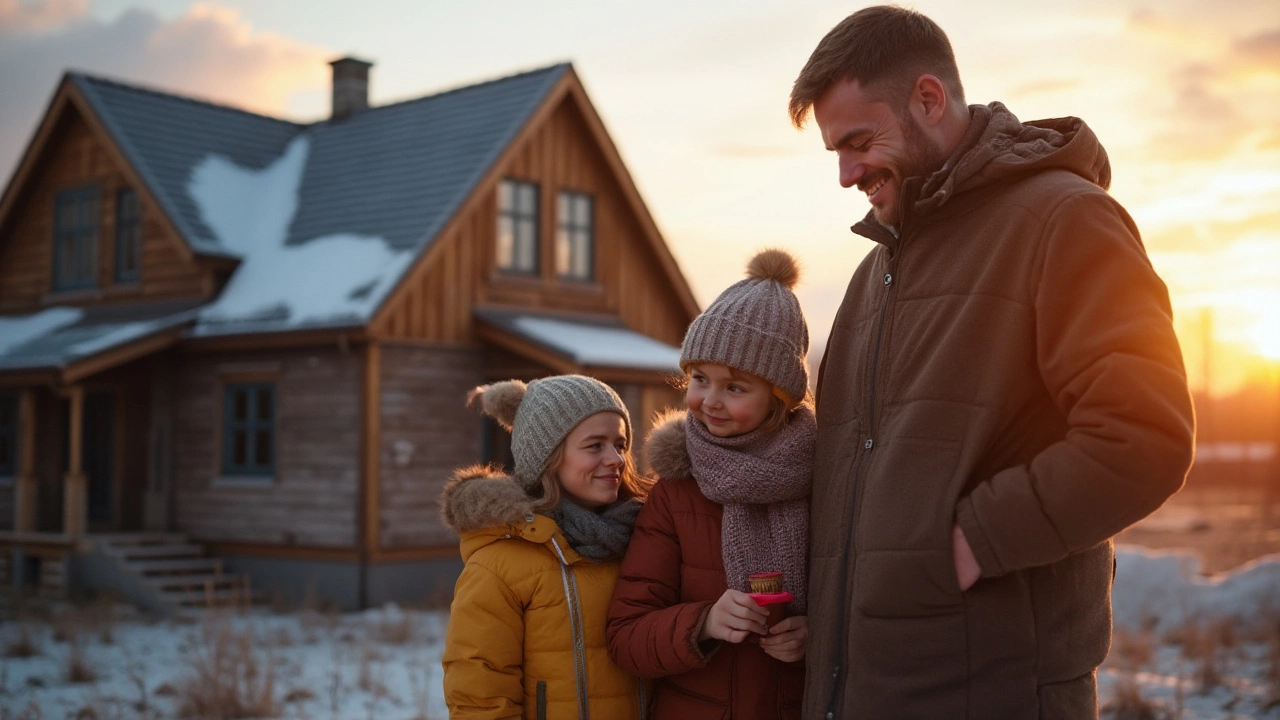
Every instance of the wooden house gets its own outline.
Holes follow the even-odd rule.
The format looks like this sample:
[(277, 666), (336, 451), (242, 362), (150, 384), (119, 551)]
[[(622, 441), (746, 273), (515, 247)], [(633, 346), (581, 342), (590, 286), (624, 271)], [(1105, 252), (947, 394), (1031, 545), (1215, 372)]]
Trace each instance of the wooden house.
[(504, 432), (463, 406), (467, 389), (491, 380), (581, 371), (611, 383), (629, 405), (641, 437), (654, 412), (681, 400), (668, 384), (684, 330), (698, 311), (697, 303), (570, 64), (561, 64), (386, 106), (368, 106), (369, 63), (346, 57), (334, 62), (333, 113), (320, 123), (300, 124), (78, 73), (65, 74), (0, 200), (0, 525), (1, 567), (14, 583), (159, 591), (160, 606), (214, 598), (231, 575), (248, 576), (256, 590), (355, 608), (449, 591), (460, 567), (455, 536), (439, 522), (436, 499), (451, 468), (505, 456)]

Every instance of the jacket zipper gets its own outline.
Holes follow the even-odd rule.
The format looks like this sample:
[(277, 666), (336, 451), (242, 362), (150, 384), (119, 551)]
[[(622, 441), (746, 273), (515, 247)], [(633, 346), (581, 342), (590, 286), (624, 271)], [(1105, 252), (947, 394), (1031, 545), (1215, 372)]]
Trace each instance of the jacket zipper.
[(589, 720), (589, 708), (586, 673), (585, 642), (580, 607), (580, 602), (573, 570), (567, 561), (555, 538), (551, 538), (551, 542), (560, 561), (565, 593), (568, 607), (575, 664), (580, 720)]
[(538, 681), (536, 687), (536, 714), (537, 720), (547, 720), (547, 685), (546, 681)]
[(847, 602), (839, 614), (839, 629), (837, 634), (839, 653), (832, 675), (834, 681), (825, 717), (829, 720), (838, 717), (844, 693), (845, 655), (848, 645), (847, 637), (849, 608), (847, 604), (852, 598), (849, 588), (853, 538), (860, 518), (862, 485), (861, 472), (863, 462), (874, 447), (876, 395), (878, 369), (883, 339), (884, 324), (889, 302), (896, 253), (890, 248), (886, 271), (885, 289), (877, 322), (876, 337), (869, 380), (868, 405), (868, 429), (864, 444), (864, 451), (858, 455), (853, 467), (853, 523), (847, 526), (840, 585), (842, 598)]
[(647, 700), (643, 679), (636, 679), (639, 702), (639, 716), (640, 720), (647, 720), (648, 715)]

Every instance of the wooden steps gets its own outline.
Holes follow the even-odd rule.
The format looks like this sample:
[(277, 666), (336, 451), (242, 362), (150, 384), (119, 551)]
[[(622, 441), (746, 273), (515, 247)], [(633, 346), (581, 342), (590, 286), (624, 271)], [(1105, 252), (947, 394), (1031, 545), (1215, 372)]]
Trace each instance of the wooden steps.
[(144, 604), (160, 608), (170, 613), (183, 614), (192, 610), (215, 607), (244, 607), (262, 599), (251, 590), (247, 576), (225, 572), (221, 559), (209, 556), (203, 546), (191, 542), (183, 535), (171, 533), (119, 533), (90, 536), (95, 548), (100, 555), (110, 559), (121, 573), (130, 577), (139, 591), (149, 596)]

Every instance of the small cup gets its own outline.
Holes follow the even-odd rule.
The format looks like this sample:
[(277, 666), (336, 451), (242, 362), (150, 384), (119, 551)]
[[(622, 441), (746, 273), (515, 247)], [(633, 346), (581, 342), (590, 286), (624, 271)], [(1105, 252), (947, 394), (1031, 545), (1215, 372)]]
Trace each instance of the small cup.
[(748, 594), (757, 604), (767, 611), (766, 627), (771, 628), (787, 616), (786, 604), (794, 601), (794, 595), (785, 591), (775, 593), (752, 593)]

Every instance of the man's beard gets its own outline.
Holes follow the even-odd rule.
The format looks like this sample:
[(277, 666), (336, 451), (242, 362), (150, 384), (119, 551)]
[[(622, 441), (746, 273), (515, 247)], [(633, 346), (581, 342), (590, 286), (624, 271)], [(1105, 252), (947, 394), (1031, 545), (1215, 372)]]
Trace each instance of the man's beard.
[(903, 129), (904, 154), (899, 163), (899, 177), (903, 180), (899, 184), (897, 197), (893, 205), (883, 211), (875, 210), (875, 218), (882, 225), (900, 230), (904, 203), (906, 199), (904, 195), (905, 179), (918, 176), (926, 178), (943, 166), (947, 158), (942, 148), (932, 141), (905, 108), (900, 116)]

